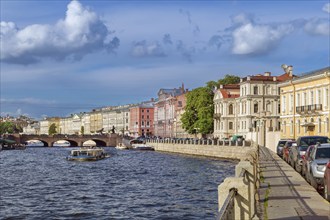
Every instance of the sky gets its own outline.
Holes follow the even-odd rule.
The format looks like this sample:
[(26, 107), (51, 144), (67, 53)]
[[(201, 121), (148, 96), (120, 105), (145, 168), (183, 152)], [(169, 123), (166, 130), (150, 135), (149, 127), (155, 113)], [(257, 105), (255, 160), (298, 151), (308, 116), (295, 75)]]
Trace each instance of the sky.
[(2, 116), (7, 115), (15, 116), (24, 115), (37, 119), (56, 116), (64, 117), (74, 113), (87, 112), (95, 108), (136, 103), (156, 98), (160, 88), (178, 88), (184, 83), (185, 88), (192, 89), (205, 85), (207, 81), (222, 79), (227, 73), (241, 77), (269, 72), (273, 75), (283, 74), (282, 64), (292, 65), (296, 75), (330, 66), (330, 4), (328, 0), (308, 0), (264, 1), (260, 0), (194, 1), (184, 0), (150, 1), (60, 0), (55, 1), (37, 0), (0, 0), (0, 40), (1, 44), (0, 63), (0, 111)]

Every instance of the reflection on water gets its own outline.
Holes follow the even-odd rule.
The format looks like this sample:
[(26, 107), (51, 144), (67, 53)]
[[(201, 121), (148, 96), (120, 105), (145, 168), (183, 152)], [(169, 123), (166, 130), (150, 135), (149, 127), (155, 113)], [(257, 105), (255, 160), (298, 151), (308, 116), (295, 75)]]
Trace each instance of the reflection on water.
[(215, 219), (217, 208), (217, 187), (226, 176), (233, 176), (235, 163), (231, 161), (225, 161), (214, 159), (145, 151), (141, 152), (137, 151), (117, 150), (113, 148), (106, 148), (107, 152), (111, 154), (110, 158), (94, 162), (76, 162), (66, 161), (65, 158), (69, 152), (70, 148), (29, 148), (23, 151), (0, 151), (0, 216), (4, 219)]

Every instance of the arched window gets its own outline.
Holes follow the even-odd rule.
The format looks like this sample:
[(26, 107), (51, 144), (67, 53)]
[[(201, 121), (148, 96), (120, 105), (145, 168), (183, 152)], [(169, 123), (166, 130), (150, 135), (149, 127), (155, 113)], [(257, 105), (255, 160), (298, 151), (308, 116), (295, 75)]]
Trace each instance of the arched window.
[(229, 104), (229, 115), (232, 115), (234, 113), (233, 104)]

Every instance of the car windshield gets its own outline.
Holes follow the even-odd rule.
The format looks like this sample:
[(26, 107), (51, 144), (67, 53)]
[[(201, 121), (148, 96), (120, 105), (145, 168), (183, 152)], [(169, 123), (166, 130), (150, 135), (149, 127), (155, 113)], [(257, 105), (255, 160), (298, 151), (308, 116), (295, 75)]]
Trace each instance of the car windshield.
[(320, 158), (324, 159), (329, 158), (330, 160), (330, 148), (321, 148), (317, 149), (315, 157), (315, 159), (322, 159)]
[(285, 144), (289, 147), (291, 147), (293, 143), (297, 143), (295, 142), (288, 142)]
[(299, 151), (306, 151), (308, 147), (309, 146), (300, 146), (299, 149)]
[(316, 145), (318, 143), (330, 143), (329, 138), (325, 137), (307, 137), (309, 138), (305, 138), (301, 139), (301, 145), (309, 146), (312, 145)]

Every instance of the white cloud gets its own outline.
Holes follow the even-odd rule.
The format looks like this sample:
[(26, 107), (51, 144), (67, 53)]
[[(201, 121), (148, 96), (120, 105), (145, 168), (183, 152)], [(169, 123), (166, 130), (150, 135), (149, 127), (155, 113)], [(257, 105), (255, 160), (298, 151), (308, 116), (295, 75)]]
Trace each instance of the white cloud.
[(106, 26), (101, 20), (96, 13), (87, 8), (84, 8), (78, 1), (74, 0), (68, 4), (65, 18), (59, 21), (54, 25), (46, 25), (34, 24), (20, 29), (12, 22), (1, 21), (1, 44), (2, 52), (0, 56), (1, 60), (10, 63), (21, 63), (25, 64), (37, 62), (44, 57), (53, 58), (59, 60), (67, 58), (80, 59), (86, 54), (93, 52), (97, 50), (105, 49), (109, 50), (117, 48), (119, 45), (118, 37), (113, 40), (109, 40), (109, 36), (110, 32)]
[(234, 30), (232, 34), (233, 38), (233, 43), (232, 52), (235, 54), (257, 54), (266, 53), (270, 49), (278, 44), (279, 41), (294, 30), (294, 26), (290, 24), (268, 25), (255, 24), (251, 23), (247, 23), (240, 26)]
[(318, 35), (322, 35), (329, 36), (330, 34), (330, 24), (329, 19), (315, 18), (310, 20), (305, 24), (305, 28), (304, 26), (305, 31), (311, 34)]
[(322, 9), (324, 11), (328, 13), (330, 13), (330, 3), (328, 3), (324, 5)]

